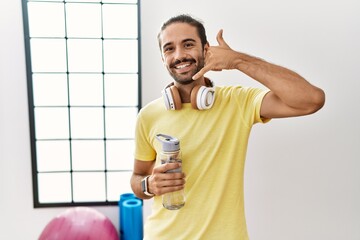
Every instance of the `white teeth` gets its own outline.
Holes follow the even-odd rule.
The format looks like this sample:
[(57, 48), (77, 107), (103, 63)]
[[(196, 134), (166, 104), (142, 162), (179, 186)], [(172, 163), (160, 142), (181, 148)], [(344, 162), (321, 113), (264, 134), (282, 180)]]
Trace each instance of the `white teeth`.
[(181, 69), (186, 67), (190, 65), (191, 64), (186, 64), (182, 65), (176, 66), (176, 69)]

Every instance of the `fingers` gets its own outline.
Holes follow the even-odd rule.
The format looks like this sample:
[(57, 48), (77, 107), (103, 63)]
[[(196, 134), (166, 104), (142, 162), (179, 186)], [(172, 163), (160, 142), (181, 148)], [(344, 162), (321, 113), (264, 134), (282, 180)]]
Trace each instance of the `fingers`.
[(231, 49), (228, 44), (227, 44), (223, 38), (223, 31), (224, 30), (220, 29), (216, 37), (217, 41), (219, 45), (217, 46), (210, 47), (207, 51), (205, 55), (204, 61), (205, 65), (201, 70), (192, 77), (193, 80), (196, 80), (203, 76), (209, 71), (222, 71), (223, 68), (224, 70), (224, 66), (222, 66), (224, 57), (226, 57), (224, 52)]
[(153, 169), (153, 173), (163, 173), (170, 172), (179, 168), (181, 168), (181, 163), (165, 163), (167, 164), (163, 164)]
[(183, 178), (175, 179), (159, 179), (159, 176), (154, 176), (153, 182), (151, 185), (150, 191), (156, 195), (161, 195), (166, 193), (180, 190), (184, 188), (185, 181)]
[(212, 69), (207, 66), (209, 65), (207, 65), (205, 66), (191, 78), (194, 80), (196, 80), (201, 77), (207, 72), (211, 70)]
[(223, 33), (223, 29), (220, 29), (218, 33), (217, 34), (216, 39), (219, 45), (221, 45), (224, 40), (223, 39), (222, 35)]
[(225, 47), (230, 48), (228, 44), (227, 44), (223, 38), (223, 29), (220, 29), (216, 37), (218, 43), (220, 47)]
[(184, 188), (185, 180), (184, 176), (185, 177), (183, 173), (163, 173), (165, 174), (160, 174), (152, 175), (149, 179), (149, 188), (150, 192), (156, 195), (162, 195), (166, 193), (172, 192), (180, 190)]
[(176, 171), (180, 167), (182, 166), (178, 163), (166, 163), (168, 164), (163, 164), (155, 168), (154, 167), (153, 174), (148, 178), (149, 190), (150, 192), (156, 195), (161, 195), (163, 194), (180, 190), (184, 188), (185, 180), (185, 174), (181, 172), (170, 172), (172, 171)]

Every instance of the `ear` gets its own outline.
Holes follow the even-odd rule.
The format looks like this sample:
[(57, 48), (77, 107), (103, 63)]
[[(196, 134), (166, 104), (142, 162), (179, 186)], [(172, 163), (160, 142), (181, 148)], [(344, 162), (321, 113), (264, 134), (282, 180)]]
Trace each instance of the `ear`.
[(165, 64), (164, 57), (162, 52), (160, 52), (162, 62), (164, 63), (162, 64)]
[(205, 56), (210, 46), (208, 41), (204, 46), (204, 51), (203, 49), (204, 56)]

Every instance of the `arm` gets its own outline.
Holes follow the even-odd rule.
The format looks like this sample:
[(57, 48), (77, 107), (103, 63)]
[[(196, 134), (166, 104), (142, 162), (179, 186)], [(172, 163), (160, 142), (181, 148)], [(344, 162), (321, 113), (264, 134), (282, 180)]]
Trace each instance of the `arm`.
[(136, 196), (142, 199), (147, 199), (151, 198), (143, 193), (141, 187), (141, 180), (150, 174), (148, 181), (148, 189), (150, 193), (157, 195), (161, 195), (166, 193), (180, 190), (184, 188), (185, 181), (185, 177), (184, 173), (165, 173), (169, 170), (175, 169), (179, 167), (179, 163), (168, 163), (155, 167), (155, 161), (145, 161), (135, 160), (133, 173), (131, 179), (131, 185), (132, 189)]
[(142, 199), (147, 199), (151, 198), (151, 197), (144, 194), (141, 187), (141, 183), (142, 179), (149, 175), (151, 175), (153, 167), (154, 167), (155, 161), (143, 161), (135, 160), (133, 173), (131, 177), (131, 186), (133, 191), (136, 196)]
[(265, 118), (274, 118), (300, 116), (313, 113), (320, 109), (324, 104), (325, 100), (325, 93), (319, 88), (312, 85), (302, 77), (293, 71), (277, 65), (269, 63), (263, 60), (243, 53), (237, 52), (231, 49), (224, 40), (222, 36), (222, 30), (220, 30), (217, 36), (218, 46), (213, 46), (208, 48), (205, 55), (205, 66), (192, 79), (196, 79), (200, 77), (210, 70), (219, 71), (226, 69), (236, 69), (244, 73), (267, 87), (271, 91), (264, 97), (260, 112), (261, 116)]

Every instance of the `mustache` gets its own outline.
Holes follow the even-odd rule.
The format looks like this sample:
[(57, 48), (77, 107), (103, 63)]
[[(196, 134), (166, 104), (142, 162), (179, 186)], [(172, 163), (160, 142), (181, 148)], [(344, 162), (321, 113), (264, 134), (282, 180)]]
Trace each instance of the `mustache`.
[(177, 64), (189, 62), (190, 63), (194, 63), (196, 62), (195, 59), (185, 58), (181, 60), (177, 60), (169, 66), (172, 68), (175, 67)]

